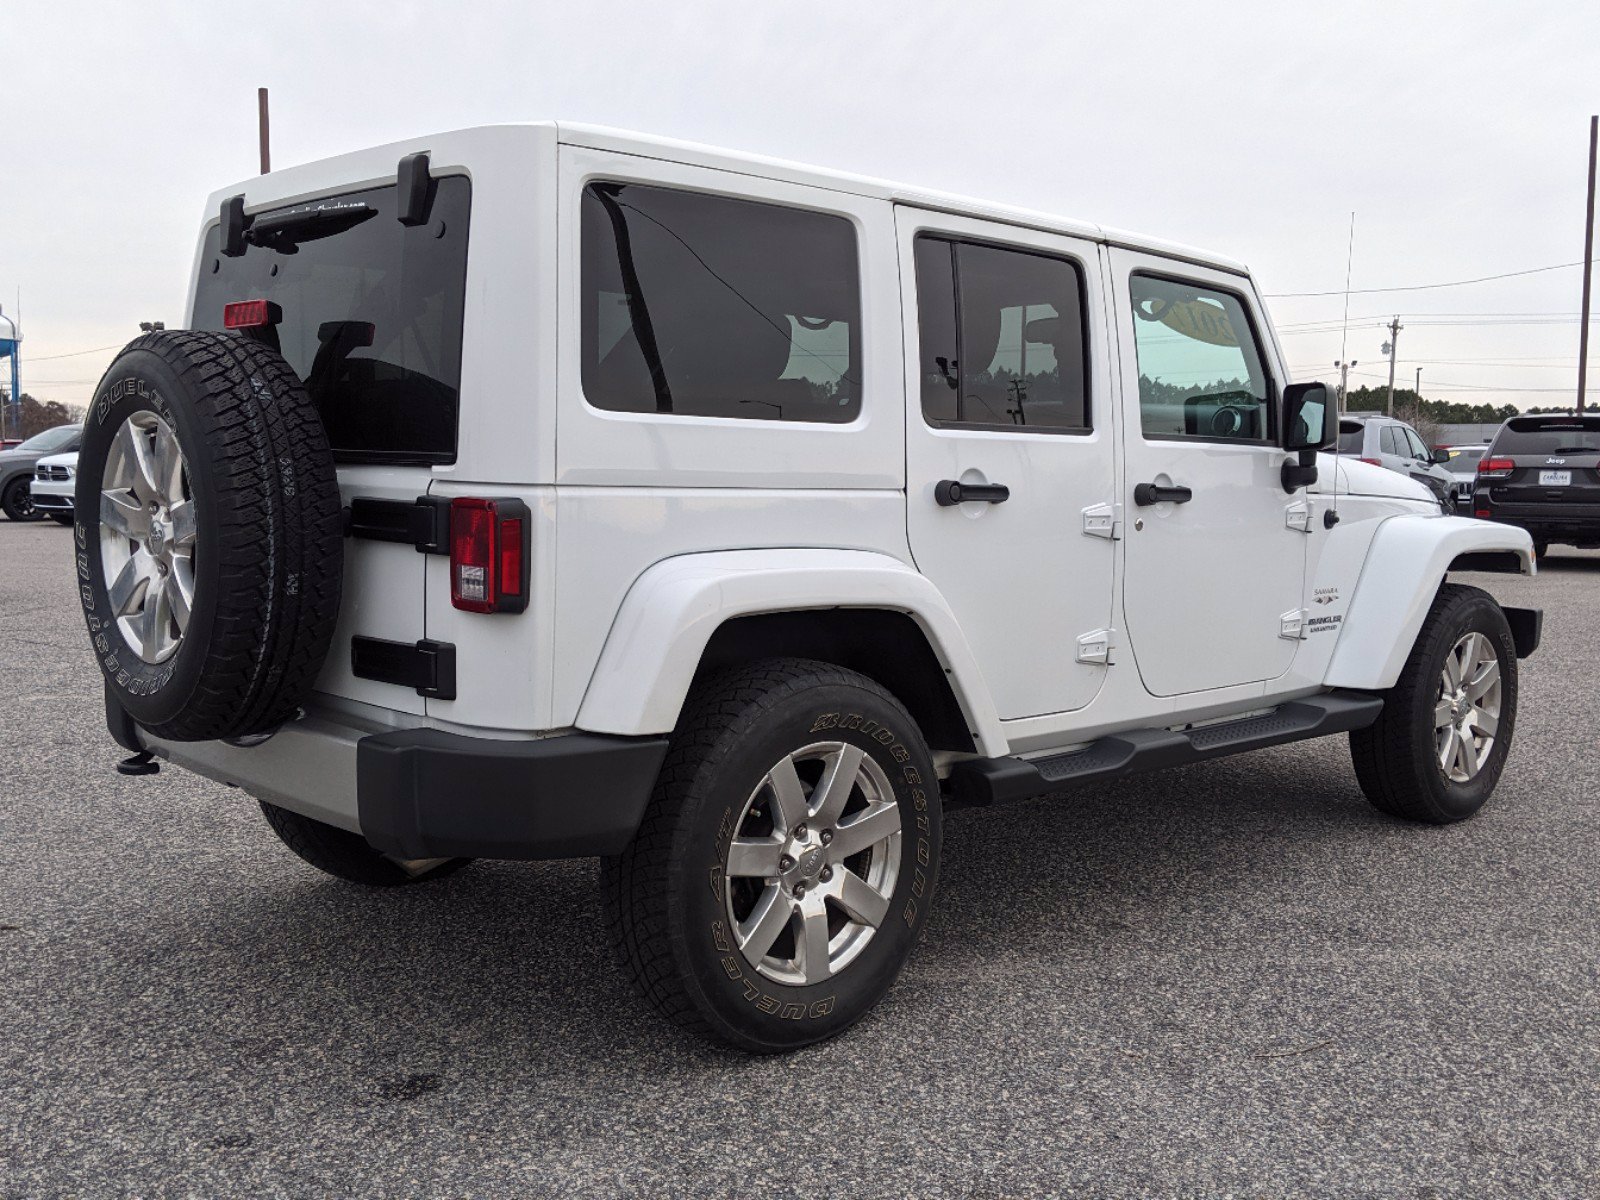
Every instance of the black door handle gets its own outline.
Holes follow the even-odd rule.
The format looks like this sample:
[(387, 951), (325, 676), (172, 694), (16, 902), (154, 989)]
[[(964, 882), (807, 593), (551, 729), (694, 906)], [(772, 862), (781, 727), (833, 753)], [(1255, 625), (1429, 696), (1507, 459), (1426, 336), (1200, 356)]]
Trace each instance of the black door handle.
[(1191, 488), (1184, 486), (1161, 486), (1151, 483), (1139, 483), (1134, 490), (1134, 501), (1137, 506), (1148, 506), (1163, 502), (1186, 503), (1194, 496)]
[(942, 480), (936, 486), (934, 495), (938, 505), (947, 507), (975, 501), (997, 504), (1005, 502), (1010, 496), (1009, 488), (1002, 484), (964, 484), (955, 480)]

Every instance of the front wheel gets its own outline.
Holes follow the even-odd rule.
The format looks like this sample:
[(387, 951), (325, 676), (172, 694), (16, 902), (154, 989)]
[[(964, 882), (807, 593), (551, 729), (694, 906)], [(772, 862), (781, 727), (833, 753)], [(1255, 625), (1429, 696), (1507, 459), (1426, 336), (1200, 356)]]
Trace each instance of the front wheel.
[(622, 855), (602, 861), (601, 880), (611, 937), (638, 989), (660, 1012), (695, 1033), (752, 1053), (791, 1050), (836, 1035), (868, 1012), (893, 984), (927, 918), (937, 878), (941, 830), (937, 777), (927, 748), (905, 708), (874, 681), (841, 668), (804, 659), (765, 661), (712, 680), (689, 699), (640, 830)]
[(1391, 816), (1445, 825), (1472, 816), (1486, 803), (1497, 784), (1512, 743), (1517, 703), (1517, 660), (1513, 636), (1504, 615), (1492, 597), (1476, 588), (1447, 584), (1440, 589), (1396, 685), (1384, 694), (1385, 705), (1376, 724), (1350, 734), (1352, 756), (1360, 786), (1372, 805)]
[(20, 522), (38, 520), (41, 515), (33, 503), (29, 478), (23, 477), (14, 480), (6, 486), (0, 497), (0, 509), (9, 519)]

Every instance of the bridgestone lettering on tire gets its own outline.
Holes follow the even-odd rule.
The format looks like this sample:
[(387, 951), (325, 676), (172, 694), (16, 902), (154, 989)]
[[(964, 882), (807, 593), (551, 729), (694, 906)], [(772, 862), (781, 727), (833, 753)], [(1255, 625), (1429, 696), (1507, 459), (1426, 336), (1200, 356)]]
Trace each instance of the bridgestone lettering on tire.
[(929, 752), (905, 707), (876, 683), (844, 668), (805, 660), (774, 658), (706, 681), (687, 702), (642, 825), (622, 856), (602, 861), (602, 890), (613, 942), (640, 993), (662, 1013), (694, 1034), (760, 1054), (794, 1049), (838, 1034), (864, 1015), (888, 991), (927, 920), (937, 883), (941, 830), (938, 784)]
[(87, 417), (76, 479), (74, 535), (79, 592), (97, 660), (112, 693), (137, 723), (162, 739), (205, 740), (267, 732), (293, 716), (309, 693), (328, 651), (339, 606), (342, 568), (341, 512), (333, 460), (321, 422), (301, 382), (281, 355), (259, 343), (228, 333), (168, 331), (144, 335), (128, 345), (102, 379)]

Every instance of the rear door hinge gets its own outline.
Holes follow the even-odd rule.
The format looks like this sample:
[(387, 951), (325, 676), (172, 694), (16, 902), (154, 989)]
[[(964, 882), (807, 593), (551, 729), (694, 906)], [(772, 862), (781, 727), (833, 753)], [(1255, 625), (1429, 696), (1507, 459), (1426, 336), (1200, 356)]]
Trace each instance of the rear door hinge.
[(1289, 640), (1303, 640), (1307, 635), (1307, 628), (1308, 610), (1301, 608), (1280, 615), (1280, 637)]
[(413, 545), (421, 553), (449, 554), (450, 499), (442, 497), (419, 496), (414, 501), (356, 496), (345, 506), (345, 536)]
[(1313, 507), (1309, 500), (1299, 500), (1286, 506), (1285, 513), (1286, 524), (1289, 529), (1295, 530), (1308, 534), (1312, 533)]
[(1077, 661), (1081, 663), (1108, 666), (1113, 665), (1113, 652), (1117, 643), (1117, 631), (1113, 629), (1098, 629), (1082, 635), (1077, 640)]
[(1122, 536), (1121, 503), (1102, 502), (1082, 509), (1083, 534), (1087, 536), (1116, 540)]

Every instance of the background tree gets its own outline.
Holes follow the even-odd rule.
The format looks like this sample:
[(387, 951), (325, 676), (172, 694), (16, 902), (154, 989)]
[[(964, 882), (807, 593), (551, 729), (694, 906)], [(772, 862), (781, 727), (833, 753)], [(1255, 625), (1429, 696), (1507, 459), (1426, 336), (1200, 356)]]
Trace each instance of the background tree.
[(16, 409), (6, 413), (6, 431), (8, 437), (28, 438), (46, 430), (61, 425), (81, 421), (84, 415), (82, 410), (56, 401), (41, 402), (25, 392), (20, 396), (20, 431), (13, 423), (16, 419)]

